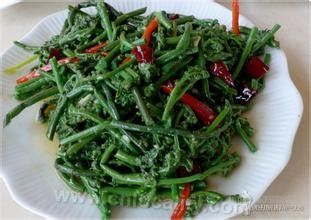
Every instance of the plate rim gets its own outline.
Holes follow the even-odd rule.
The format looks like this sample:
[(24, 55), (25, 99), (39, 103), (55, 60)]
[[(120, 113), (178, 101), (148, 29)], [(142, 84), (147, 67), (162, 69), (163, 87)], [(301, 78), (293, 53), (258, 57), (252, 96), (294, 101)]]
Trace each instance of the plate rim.
[[(302, 117), (300, 117), (296, 120), (296, 124), (292, 124), (292, 129), (293, 131), (291, 137), (288, 138), (288, 145), (290, 146), (287, 152), (283, 156), (283, 161), (279, 166), (273, 177), (260, 192), (260, 197), (256, 201), (252, 201), (252, 205), (262, 196), (267, 189), (273, 182), (282, 172), (287, 165), (291, 157), (294, 142)], [(47, 218), (56, 218), (39, 210), (34, 206), (30, 205), (27, 203), (23, 202), (19, 195), (14, 192), (14, 188), (9, 184), (10, 178), (3, 168), (2, 164), (1, 162), (0, 171), (0, 177), (3, 181), (5, 186), (13, 200), (18, 204), (27, 210), (40, 216)], [(304, 106), (301, 94), (295, 85), (292, 79), (289, 71), (287, 58), (285, 53), (280, 47), (279, 51), (284, 57), (284, 66), (286, 67), (284, 73), (283, 73), (286, 78), (286, 82), (290, 88), (294, 94), (296, 103), (295, 108), (295, 114), (302, 116), (304, 110)], [(63, 13), (67, 13), (68, 9), (64, 9), (48, 15), (44, 17), (27, 32), (20, 40), (22, 41), (32, 35), (34, 31), (48, 20)], [(1, 70), (3, 66), (2, 63), (4, 55), (15, 46), (11, 45), (3, 51), (0, 55), (0, 62)], [(211, 0), (208, 4), (215, 4), (223, 10), (232, 11), (227, 8)], [(252, 25), (254, 24), (244, 16), (240, 14), (240, 16)], [(2, 118), (4, 114), (2, 111)], [(1, 151), (3, 147), (1, 144)], [(240, 214), (239, 212), (235, 215)], [(142, 0), (142, 5), (144, 2)], [(2, 153), (1, 158), (2, 160)]]

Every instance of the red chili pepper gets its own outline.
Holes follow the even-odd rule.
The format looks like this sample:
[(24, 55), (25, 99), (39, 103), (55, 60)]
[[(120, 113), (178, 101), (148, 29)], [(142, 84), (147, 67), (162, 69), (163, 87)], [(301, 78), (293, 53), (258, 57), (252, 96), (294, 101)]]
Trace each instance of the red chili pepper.
[(54, 57), (58, 60), (59, 58), (60, 60), (61, 55), (60, 51), (58, 49), (54, 48), (53, 47), (50, 51), (50, 53), (48, 59), (48, 60)]
[(201, 172), (201, 168), (199, 164), (195, 163), (193, 165), (192, 173), (197, 173)]
[(171, 217), (171, 220), (181, 220), (184, 216), (186, 212), (187, 208), (186, 203), (187, 200), (190, 195), (191, 190), (191, 186), (190, 183), (186, 183), (182, 192), (180, 200), (175, 209)]
[(220, 78), (224, 81), (229, 85), (234, 87), (235, 86), (233, 78), (228, 69), (226, 65), (222, 62), (214, 62), (210, 67), (210, 72), (211, 74)]
[(121, 63), (122, 64), (126, 63), (132, 59), (130, 57), (126, 57)]
[[(154, 18), (147, 26), (143, 34), (143, 36), (146, 40), (146, 44), (144, 45), (138, 46), (132, 49), (131, 53), (135, 56), (138, 63), (153, 63), (153, 48), (148, 46), (150, 44), (152, 35), (155, 30), (158, 26), (158, 23), (157, 18)], [(129, 61), (130, 59), (131, 58), (126, 58), (120, 63), (123, 64)]]
[(245, 67), (246, 74), (252, 78), (258, 79), (259, 78), (266, 74), (268, 72), (269, 68), (265, 63), (258, 58), (259, 57), (252, 56), (249, 60)]
[(107, 45), (107, 42), (101, 42), (103, 43), (99, 43), (99, 44), (85, 50), (85, 53), (96, 53), (102, 48)]
[[(186, 183), (182, 192), (181, 196), (180, 201), (176, 207), (171, 217), (172, 220), (178, 220), (183, 218), (187, 210), (186, 201), (190, 195), (191, 190), (191, 186), (190, 183)], [(201, 170), (200, 166), (196, 163), (194, 163), (193, 166), (192, 170), (190, 173), (186, 171), (185, 167), (179, 167), (178, 172), (179, 172), (179, 176), (184, 177), (189, 175), (193, 173), (197, 173), (201, 172)]]
[(131, 53), (135, 56), (138, 63), (153, 63), (153, 48), (152, 48), (147, 45), (141, 45), (141, 46), (134, 47)]
[[(34, 70), (32, 71), (26, 75), (21, 77), (16, 80), (16, 83), (19, 84), (23, 83), (29, 80), (37, 77), (40, 76), (39, 72), (36, 70)], [(58, 60), (58, 64), (62, 64), (73, 63), (78, 62), (79, 59), (74, 57), (72, 58), (65, 58)], [(50, 64), (46, 64), (46, 65), (39, 68), (39, 69), (43, 71), (48, 72), (52, 70), (52, 68)]]
[(175, 20), (179, 18), (180, 17), (179, 14), (169, 14), (169, 19), (171, 20)]
[(237, 35), (240, 35), (239, 26), (239, 1), (237, 0), (233, 0), (232, 3), (232, 28), (233, 32)]
[(178, 173), (180, 177), (184, 177), (188, 175), (189, 174), (184, 166), (178, 168)]
[(158, 22), (157, 18), (154, 18), (147, 26), (143, 34), (143, 38), (144, 36), (146, 40), (146, 44), (148, 45), (150, 44), (152, 35), (155, 30), (155, 28), (156, 30), (158, 26)]
[(16, 80), (16, 84), (20, 84), (25, 82), (29, 80), (37, 77), (41, 75), (35, 70), (33, 70), (33, 71), (24, 76), (21, 77)]
[(192, 174), (201, 172), (201, 167), (199, 166), (200, 165), (194, 162), (193, 165), (192, 170), (189, 174), (184, 166), (178, 168), (178, 172), (180, 177), (190, 176), (188, 175)]
[[(191, 107), (191, 108), (203, 122), (206, 125), (210, 125), (217, 116), (217, 114), (211, 108), (194, 97), (187, 93), (186, 93), (181, 97), (180, 101), (181, 101), (185, 104)], [(166, 93), (166, 94), (170, 94), (172, 91), (174, 87), (170, 82), (168, 85), (162, 85), (161, 87), (162, 91)]]

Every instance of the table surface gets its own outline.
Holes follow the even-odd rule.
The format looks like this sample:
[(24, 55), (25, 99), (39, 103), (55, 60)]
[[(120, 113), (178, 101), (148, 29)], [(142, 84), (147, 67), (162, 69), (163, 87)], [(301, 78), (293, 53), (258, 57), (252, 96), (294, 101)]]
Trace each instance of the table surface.
[[(273, 24), (278, 23), (282, 25), (282, 29), (278, 32), (277, 37), (286, 53), (288, 58), (289, 68), (292, 79), (303, 97), (304, 107), (304, 114), (294, 144), (291, 159), (284, 170), (268, 189), (258, 203), (253, 206), (251, 212), (247, 214), (236, 217), (241, 219), (250, 218), (308, 218), (310, 207), (309, 201), (310, 197), (309, 187), (310, 183), (309, 156), (309, 128), (310, 120), (308, 115), (310, 98), (309, 93), (310, 54), (311, 50), (310, 41), (311, 19), (311, 10), (310, 4), (301, 2), (292, 3), (284, 1), (265, 2), (253, 1), (242, 1), (240, 10), (242, 14), (250, 19), (254, 23), (261, 28), (271, 27)], [(69, 1), (58, 1), (46, 3), (39, 1), (35, 3), (31, 2), (18, 4), (7, 8), (0, 11), (0, 25), (1, 29), (0, 42), (0, 52), (9, 47), (14, 39), (19, 39), (25, 34), (38, 22), (47, 15), (65, 8)], [(42, 217), (32, 213), (17, 204), (10, 196), (2, 180), (0, 180), (0, 194), (1, 200), (0, 209), (0, 219), (42, 219)], [(217, 1), (226, 7), (230, 8), (230, 1)]]

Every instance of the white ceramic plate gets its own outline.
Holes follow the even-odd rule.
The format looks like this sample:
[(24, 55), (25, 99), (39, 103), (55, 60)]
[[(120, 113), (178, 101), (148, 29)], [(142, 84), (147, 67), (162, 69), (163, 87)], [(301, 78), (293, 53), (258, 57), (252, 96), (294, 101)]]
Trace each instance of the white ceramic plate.
[(0, 3), (0, 10), (10, 6), (18, 3), (22, 1), (23, 0), (1, 0)]
[[(206, 209), (197, 217), (202, 219), (227, 218), (243, 212), (261, 196), (267, 188), (283, 169), (289, 160), (296, 131), (299, 124), (303, 109), (301, 97), (290, 78), (285, 55), (283, 51), (278, 49), (268, 49), (272, 56), (269, 73), (266, 78), (266, 88), (253, 100), (256, 104), (247, 116), (256, 130), (254, 140), (259, 150), (254, 154), (250, 153), (240, 140), (235, 140), (234, 144), (242, 157), (242, 163), (229, 178), (211, 177), (211, 188), (225, 194), (234, 194), (241, 193), (250, 197), (252, 203), (242, 204), (237, 204), (230, 202), (225, 202), (212, 208)], [(2, 153), (2, 165), (1, 174), (11, 194), (18, 203), (30, 210), (45, 217), (62, 219), (67, 218), (100, 218), (100, 213), (88, 197), (71, 192), (57, 176), (53, 166), (58, 143), (51, 143), (45, 137), (46, 128), (35, 123), (34, 118), (38, 105), (34, 105), (18, 116), (8, 127), (3, 130)], [(148, 6), (148, 13), (157, 10), (162, 10), (189, 15), (194, 15), (199, 18), (217, 18), (230, 29), (231, 17), (231, 12), (218, 4), (202, 0), (161, 0), (153, 1), (131, 0), (110, 0), (109, 2), (119, 10), (124, 12), (139, 8), (143, 6)], [(45, 18), (26, 35), (21, 41), (38, 46), (60, 31), (62, 25), (67, 15), (67, 11), (61, 11)], [(156, 219), (169, 218), (173, 208), (172, 203), (164, 203), (152, 208), (114, 208), (113, 217), (145, 219), (150, 218)], [(2, 114), (6, 112), (18, 103), (12, 98), (16, 76), (9, 76), (1, 74), (1, 92)], [(31, 55), (16, 47), (12, 46), (1, 55), (1, 70), (22, 61)], [(242, 17), (239, 22), (243, 25), (252, 26), (251, 22)], [(29, 66), (19, 72), (18, 76), (26, 73)]]

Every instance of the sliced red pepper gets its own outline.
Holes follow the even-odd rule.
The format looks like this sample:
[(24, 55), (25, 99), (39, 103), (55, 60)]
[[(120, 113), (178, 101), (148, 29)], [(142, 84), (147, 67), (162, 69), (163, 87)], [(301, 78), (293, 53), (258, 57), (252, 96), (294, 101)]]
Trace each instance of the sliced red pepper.
[(233, 78), (228, 69), (226, 65), (222, 62), (214, 62), (210, 67), (210, 72), (211, 74), (220, 78), (229, 85), (234, 87), (235, 86)]
[[(191, 107), (191, 108), (203, 122), (206, 125), (210, 125), (217, 116), (217, 114), (208, 106), (194, 97), (188, 93), (186, 93), (181, 97), (180, 101), (181, 101), (185, 104)], [(166, 94), (170, 94), (172, 91), (174, 87), (170, 82), (168, 85), (162, 85), (161, 87), (162, 91), (166, 93)]]
[(131, 59), (130, 57), (126, 57), (121, 63), (122, 64), (129, 62)]
[(181, 220), (184, 216), (186, 212), (187, 208), (186, 203), (187, 200), (190, 195), (191, 190), (191, 186), (190, 183), (186, 183), (182, 192), (181, 197), (179, 202), (174, 210), (174, 211), (171, 217), (171, 220)]
[(138, 63), (153, 63), (153, 48), (152, 48), (147, 45), (142, 45), (134, 48), (133, 49), (131, 53), (135, 56)]
[(263, 76), (269, 71), (269, 67), (262, 61), (257, 57), (253, 56), (249, 59), (249, 60), (245, 67), (245, 70), (246, 74), (252, 78), (258, 79), (259, 78)]
[(107, 45), (107, 42), (101, 42), (103, 43), (99, 43), (99, 44), (85, 50), (85, 53), (96, 53), (102, 48)]
[(232, 28), (233, 32), (237, 35), (240, 35), (239, 24), (239, 1), (237, 0), (233, 0), (232, 3)]
[[(180, 201), (177, 205), (171, 217), (172, 220), (179, 220), (183, 218), (185, 214), (187, 209), (186, 202), (191, 192), (191, 187), (190, 183), (186, 183), (182, 192), (181, 196)], [(193, 166), (192, 170), (190, 173), (186, 171), (185, 167), (179, 167), (178, 172), (179, 172), (179, 176), (184, 177), (194, 173), (198, 173), (201, 172), (201, 167), (196, 163), (194, 163)]]
[(143, 36), (146, 40), (146, 44), (148, 45), (150, 44), (153, 32), (157, 29), (158, 25), (158, 22), (157, 18), (154, 18), (147, 26), (143, 34)]
[[(37, 77), (40, 76), (39, 72), (36, 70), (34, 70), (32, 71), (26, 75), (21, 77), (16, 80), (16, 83), (19, 84), (23, 83), (29, 80)], [(72, 58), (65, 58), (58, 60), (58, 63), (61, 64), (73, 63), (78, 62), (79, 59), (74, 57)], [(39, 69), (43, 71), (48, 72), (52, 70), (52, 68), (50, 64), (47, 64), (43, 66), (39, 68)]]
[(21, 77), (16, 80), (16, 83), (19, 84), (23, 83), (29, 80), (37, 77), (41, 75), (35, 70), (34, 70), (32, 71), (26, 75)]

